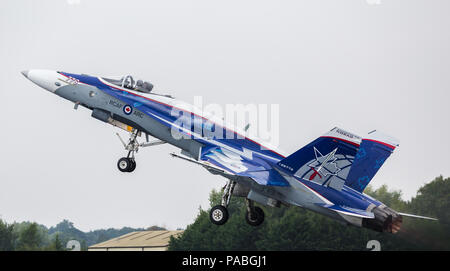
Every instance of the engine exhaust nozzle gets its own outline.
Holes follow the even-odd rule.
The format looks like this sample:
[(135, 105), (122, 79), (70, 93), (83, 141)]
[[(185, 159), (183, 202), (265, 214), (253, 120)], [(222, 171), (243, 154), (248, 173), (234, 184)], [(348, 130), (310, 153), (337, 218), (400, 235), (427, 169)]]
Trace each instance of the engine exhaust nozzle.
[(379, 232), (385, 232), (396, 233), (400, 230), (402, 223), (402, 216), (393, 210), (385, 206), (379, 206), (372, 210), (375, 216), (376, 217), (372, 219), (364, 218), (362, 222), (362, 226)]

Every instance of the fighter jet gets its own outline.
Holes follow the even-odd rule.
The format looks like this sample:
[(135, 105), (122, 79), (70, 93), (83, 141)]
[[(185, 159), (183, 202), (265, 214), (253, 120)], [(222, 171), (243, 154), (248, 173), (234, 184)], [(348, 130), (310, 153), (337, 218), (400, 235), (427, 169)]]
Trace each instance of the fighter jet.
[[(117, 165), (119, 170), (125, 174), (132, 172), (136, 169), (136, 154), (140, 148), (167, 143), (181, 149), (181, 153), (172, 153), (173, 156), (203, 167), (213, 174), (225, 177), (228, 181), (224, 189), (221, 204), (210, 208), (210, 221), (217, 225), (224, 225), (229, 217), (228, 207), (232, 195), (245, 198), (247, 211), (245, 218), (248, 224), (258, 227), (264, 220), (264, 211), (253, 203), (271, 207), (294, 206), (305, 208), (332, 218), (348, 225), (363, 227), (382, 232), (396, 233), (401, 229), (403, 215), (428, 219), (432, 218), (400, 213), (362, 192), (366, 187), (390, 155), (399, 145), (399, 141), (376, 130), (362, 137), (336, 127), (288, 156), (282, 155), (277, 149), (262, 145), (258, 139), (245, 135), (243, 130), (231, 129), (219, 120), (186, 103), (169, 96), (152, 92), (154, 86), (147, 81), (137, 80), (129, 75), (118, 78), (110, 78), (45, 70), (31, 70), (21, 72), (29, 80), (48, 91), (74, 103), (75, 110), (80, 105), (91, 110), (93, 118), (128, 131), (130, 136), (127, 142), (120, 138), (128, 155), (119, 159)], [(139, 143), (137, 138), (145, 134), (145, 142)], [(149, 140), (150, 136), (156, 140)]]

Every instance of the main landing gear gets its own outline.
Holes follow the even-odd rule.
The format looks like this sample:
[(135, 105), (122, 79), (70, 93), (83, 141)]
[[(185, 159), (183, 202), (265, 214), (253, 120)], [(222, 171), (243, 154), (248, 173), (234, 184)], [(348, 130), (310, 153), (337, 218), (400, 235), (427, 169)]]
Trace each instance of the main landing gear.
[(128, 155), (119, 159), (117, 163), (118, 169), (122, 172), (133, 172), (136, 168), (135, 152), (136, 154), (140, 147), (145, 147), (163, 144), (166, 142), (159, 140), (150, 142), (148, 139), (148, 135), (146, 135), (147, 143), (140, 143), (137, 141), (137, 137), (140, 136), (141, 132), (133, 128), (130, 133), (130, 137), (127, 145), (117, 132), (116, 134), (122, 143), (124, 147), (128, 152)]
[(222, 200), (221, 205), (217, 205), (213, 207), (210, 211), (210, 218), (211, 222), (217, 225), (222, 225), (226, 223), (229, 217), (229, 214), (227, 208), (229, 204), (236, 182), (229, 180), (226, 186), (225, 185), (224, 193), (222, 197)]
[[(229, 204), (236, 182), (230, 180), (227, 184), (224, 189), (224, 193), (222, 197), (221, 205), (217, 205), (211, 208), (209, 216), (212, 223), (218, 225), (222, 225), (226, 223), (229, 217), (229, 213), (227, 208)], [(253, 201), (246, 199), (247, 212), (246, 213), (246, 220), (249, 225), (254, 226), (259, 226), (264, 220), (264, 213), (262, 209), (254, 206)]]

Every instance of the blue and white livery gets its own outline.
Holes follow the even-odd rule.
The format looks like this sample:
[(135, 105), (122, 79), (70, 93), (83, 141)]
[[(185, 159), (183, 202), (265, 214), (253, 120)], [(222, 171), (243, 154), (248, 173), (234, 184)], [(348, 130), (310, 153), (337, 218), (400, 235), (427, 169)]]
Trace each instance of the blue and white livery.
[[(139, 148), (168, 143), (181, 149), (181, 153), (172, 153), (173, 156), (202, 166), (212, 173), (228, 178), (221, 204), (213, 207), (210, 212), (210, 219), (214, 224), (221, 225), (225, 223), (229, 216), (227, 209), (232, 195), (245, 197), (247, 205), (246, 221), (253, 226), (260, 225), (264, 219), (264, 212), (254, 202), (267, 206), (276, 207), (283, 205), (291, 205), (309, 209), (350, 225), (365, 227), (377, 231), (394, 233), (400, 230), (403, 216), (414, 216), (396, 212), (382, 203), (364, 194), (363, 191), (387, 159), (399, 145), (399, 141), (375, 130), (362, 137), (336, 127), (290, 155), (286, 156), (269, 145), (262, 145), (258, 139), (244, 136), (244, 131), (231, 129), (213, 116), (205, 115), (201, 110), (169, 96), (153, 93), (151, 83), (133, 79), (130, 75), (117, 79), (44, 70), (31, 70), (22, 72), (25, 77), (45, 89), (59, 96), (75, 103), (75, 109), (80, 105), (92, 110), (92, 117), (130, 132), (130, 137), (127, 143), (119, 137), (129, 155), (120, 159), (117, 165), (121, 172), (133, 172), (136, 167), (135, 154)], [(139, 144), (137, 138), (145, 133), (146, 141)], [(149, 135), (157, 139), (153, 141), (149, 141)], [(172, 132), (177, 130), (177, 136)]]

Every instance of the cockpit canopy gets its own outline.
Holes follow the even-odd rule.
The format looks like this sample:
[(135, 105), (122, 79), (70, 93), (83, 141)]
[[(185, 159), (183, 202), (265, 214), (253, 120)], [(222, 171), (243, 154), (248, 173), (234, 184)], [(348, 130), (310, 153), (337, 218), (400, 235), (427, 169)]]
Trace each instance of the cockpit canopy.
[(132, 76), (131, 75), (127, 75), (118, 80), (116, 79), (112, 79), (104, 78), (104, 80), (121, 87), (132, 90), (145, 93), (149, 93), (153, 90), (153, 86), (150, 82), (139, 80), (134, 80)]

